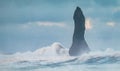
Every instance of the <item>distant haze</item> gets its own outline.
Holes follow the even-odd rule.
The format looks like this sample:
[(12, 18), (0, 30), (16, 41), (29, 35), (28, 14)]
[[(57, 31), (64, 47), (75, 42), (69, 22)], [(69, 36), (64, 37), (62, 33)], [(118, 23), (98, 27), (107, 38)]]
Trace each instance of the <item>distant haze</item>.
[(85, 38), (91, 50), (103, 50), (107, 48), (111, 48), (116, 50), (120, 50), (120, 19), (120, 0), (0, 0), (0, 53), (10, 53), (19, 52), (32, 51), (42, 47), (48, 46), (55, 42), (59, 42), (66, 48), (70, 48), (71, 45), (74, 27), (73, 18), (73, 13), (76, 7), (77, 6), (81, 7), (85, 16), (86, 20), (86, 31)]

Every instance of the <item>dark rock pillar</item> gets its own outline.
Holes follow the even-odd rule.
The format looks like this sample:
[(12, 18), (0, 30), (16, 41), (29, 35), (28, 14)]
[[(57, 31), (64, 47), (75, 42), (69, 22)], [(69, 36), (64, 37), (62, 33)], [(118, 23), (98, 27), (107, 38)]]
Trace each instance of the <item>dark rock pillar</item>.
[(80, 8), (78, 7), (77, 7), (74, 13), (73, 19), (74, 19), (75, 26), (74, 30), (73, 39), (72, 45), (69, 51), (69, 54), (72, 56), (77, 56), (82, 54), (83, 53), (89, 52), (90, 50), (86, 42), (84, 37), (85, 29), (85, 18)]

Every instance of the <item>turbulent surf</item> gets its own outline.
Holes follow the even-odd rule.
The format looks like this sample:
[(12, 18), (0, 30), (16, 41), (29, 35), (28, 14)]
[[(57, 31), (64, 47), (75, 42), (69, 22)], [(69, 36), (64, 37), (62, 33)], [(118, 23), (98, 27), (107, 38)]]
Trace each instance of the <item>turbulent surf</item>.
[[(54, 43), (51, 45), (46, 47), (40, 48), (34, 51), (33, 52), (29, 51), (22, 53), (18, 52), (13, 54), (0, 54), (0, 70), (3, 71), (22, 71), (20, 70), (25, 71), (55, 71), (57, 69), (59, 71), (77, 71), (80, 69), (80, 71), (100, 71), (96, 69), (102, 68), (104, 68), (108, 69), (105, 71), (111, 71), (111, 68), (115, 70), (117, 71), (120, 70), (120, 51), (116, 51), (112, 49), (109, 48), (104, 51), (91, 51), (91, 52), (87, 54), (87, 53), (80, 56), (69, 56), (69, 54), (68, 49), (66, 49), (59, 43)], [(112, 65), (112, 67), (110, 68), (107, 68), (109, 63), (109, 65)], [(97, 65), (99, 66), (96, 66)]]

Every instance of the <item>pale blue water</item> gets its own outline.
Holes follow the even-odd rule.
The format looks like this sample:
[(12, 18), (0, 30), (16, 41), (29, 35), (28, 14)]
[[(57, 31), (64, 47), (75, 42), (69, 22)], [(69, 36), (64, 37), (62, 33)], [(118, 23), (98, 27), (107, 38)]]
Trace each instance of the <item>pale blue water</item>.
[(36, 50), (37, 51), (31, 52), (30, 51), (23, 53), (17, 53), (8, 55), (2, 54), (0, 54), (0, 71), (120, 71), (120, 51), (115, 51), (112, 49), (107, 49), (104, 51), (92, 51), (88, 54), (83, 54), (82, 56), (76, 57), (72, 57), (68, 55), (68, 49), (63, 48), (60, 44), (56, 43), (54, 43), (54, 44), (48, 47), (41, 48)]

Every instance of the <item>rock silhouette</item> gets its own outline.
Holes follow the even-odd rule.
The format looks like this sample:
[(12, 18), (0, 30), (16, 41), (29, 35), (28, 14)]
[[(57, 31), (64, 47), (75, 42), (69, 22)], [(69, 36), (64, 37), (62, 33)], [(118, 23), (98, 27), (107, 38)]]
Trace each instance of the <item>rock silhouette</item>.
[(86, 42), (84, 37), (85, 29), (85, 18), (80, 8), (78, 7), (77, 7), (74, 13), (74, 16), (73, 17), (75, 26), (74, 31), (72, 45), (69, 51), (69, 55), (74, 56), (78, 56), (84, 53), (86, 53), (90, 51), (90, 50)]

